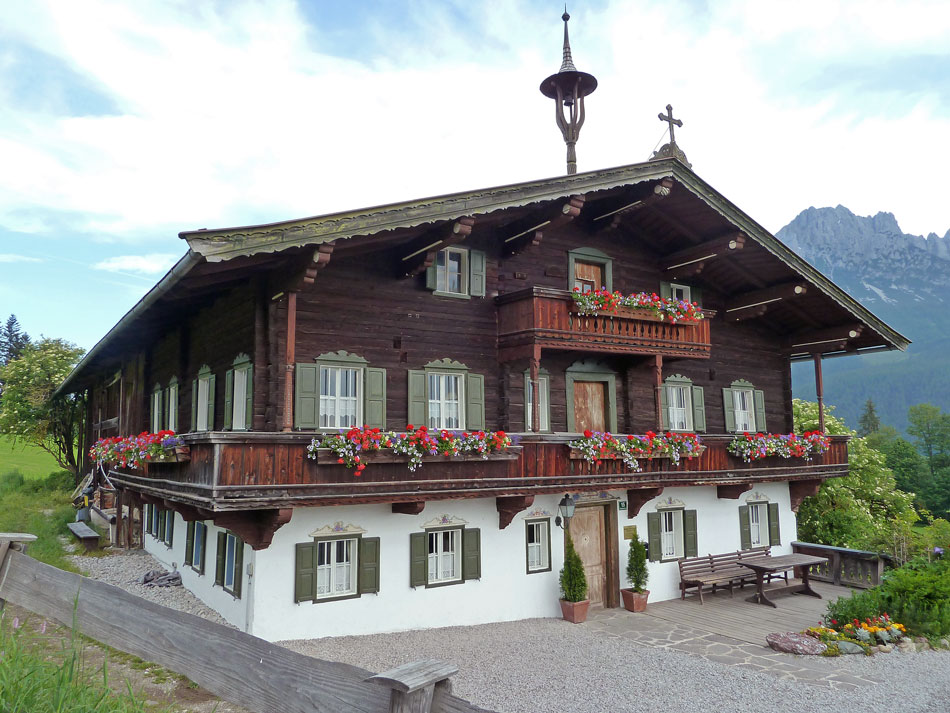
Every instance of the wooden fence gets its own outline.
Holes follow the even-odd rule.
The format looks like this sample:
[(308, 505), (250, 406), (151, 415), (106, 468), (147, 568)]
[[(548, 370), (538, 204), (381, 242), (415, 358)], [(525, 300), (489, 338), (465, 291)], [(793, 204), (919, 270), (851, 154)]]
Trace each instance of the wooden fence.
[(36, 614), (75, 627), (84, 634), (110, 646), (182, 674), (219, 697), (259, 713), (382, 713), (390, 711), (397, 713), (488, 713), (484, 710), (452, 695), (448, 678), (457, 670), (454, 666), (434, 661), (417, 662), (376, 675), (351, 665), (312, 658), (205, 619), (157, 605), (111, 585), (57, 569), (28, 557), (22, 549), (34, 536), (0, 534), (0, 598)]
[(795, 553), (814, 555), (828, 558), (827, 564), (815, 565), (810, 568), (810, 579), (829, 582), (835, 585), (867, 589), (880, 584), (886, 563), (890, 560), (889, 556), (881, 553), (843, 548), (812, 543), (792, 542), (792, 548)]

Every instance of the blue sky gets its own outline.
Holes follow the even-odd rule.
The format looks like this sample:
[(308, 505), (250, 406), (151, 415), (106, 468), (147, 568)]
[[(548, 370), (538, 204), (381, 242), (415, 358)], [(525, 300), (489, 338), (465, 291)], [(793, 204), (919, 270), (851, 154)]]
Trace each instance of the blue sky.
[[(0, 319), (14, 312), (29, 334), (62, 337), (89, 349), (187, 249), (178, 231), (279, 220), (561, 174), (565, 150), (539, 83), (560, 66), (562, 4), (545, 0), (498, 2), (411, 0), (403, 2), (173, 1), (41, 0), (0, 3)], [(950, 227), (945, 170), (950, 160), (950, 6), (943, 2), (711, 2), (602, 0), (569, 4), (575, 64), (599, 78), (578, 147), (580, 171), (646, 160), (664, 133), (656, 115), (669, 102), (686, 124), (676, 135), (699, 174), (774, 233), (806, 207), (844, 204), (859, 215), (891, 210), (906, 233), (943, 235)]]

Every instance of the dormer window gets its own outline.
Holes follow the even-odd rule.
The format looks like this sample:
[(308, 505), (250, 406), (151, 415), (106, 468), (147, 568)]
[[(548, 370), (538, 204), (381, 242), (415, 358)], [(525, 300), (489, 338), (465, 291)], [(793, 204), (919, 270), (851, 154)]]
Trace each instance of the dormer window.
[(691, 288), (686, 285), (671, 283), (670, 285), (671, 295), (672, 299), (688, 302), (691, 302)]
[(612, 260), (608, 255), (597, 249), (584, 247), (568, 251), (568, 289), (586, 293), (604, 289), (613, 291), (612, 274)]
[(436, 260), (436, 291), (462, 295), (467, 294), (468, 282), (466, 275), (468, 262), (468, 250), (447, 248), (438, 252)]

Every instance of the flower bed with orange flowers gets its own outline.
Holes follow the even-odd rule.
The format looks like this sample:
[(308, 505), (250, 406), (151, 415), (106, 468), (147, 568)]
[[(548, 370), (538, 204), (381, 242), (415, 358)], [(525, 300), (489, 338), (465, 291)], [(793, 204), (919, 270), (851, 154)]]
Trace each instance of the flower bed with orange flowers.
[(656, 433), (649, 431), (642, 435), (615, 435), (585, 430), (582, 438), (569, 442), (568, 446), (587, 462), (596, 465), (607, 459), (621, 459), (628, 468), (634, 472), (640, 472), (639, 458), (649, 458), (668, 457), (675, 465), (682, 457), (691, 458), (700, 455), (704, 449), (697, 434), (676, 432)]
[(442, 456), (446, 457), (475, 456), (488, 459), (491, 454), (507, 451), (514, 443), (505, 432), (430, 430), (423, 425), (417, 428), (410, 424), (404, 433), (385, 431), (378, 428), (354, 427), (347, 431), (312, 439), (308, 449), (308, 457), (316, 461), (318, 448), (329, 449), (336, 457), (338, 463), (354, 470), (357, 477), (365, 470), (369, 455), (388, 448), (393, 454), (406, 457), (409, 470), (414, 471), (422, 465), (425, 456)]

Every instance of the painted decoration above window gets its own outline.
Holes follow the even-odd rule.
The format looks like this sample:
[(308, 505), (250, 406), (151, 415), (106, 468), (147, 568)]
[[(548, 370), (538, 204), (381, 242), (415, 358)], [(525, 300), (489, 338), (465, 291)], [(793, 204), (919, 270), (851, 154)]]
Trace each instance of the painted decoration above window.
[(338, 521), (331, 525), (326, 525), (310, 533), (309, 537), (320, 537), (362, 534), (368, 532), (363, 527), (351, 524), (344, 525), (342, 521)]
[(469, 523), (467, 521), (454, 515), (442, 514), (442, 515), (425, 522), (421, 526), (422, 529), (427, 529), (440, 527), (463, 526)]
[(644, 309), (659, 319), (673, 323), (684, 322), (694, 322), (704, 319), (704, 314), (696, 303), (661, 297), (655, 293), (640, 292), (625, 296), (618, 291), (598, 290), (583, 293), (576, 287), (571, 294), (580, 315), (593, 315), (599, 312), (608, 312), (616, 314), (619, 308), (629, 308)]
[(680, 509), (685, 508), (685, 504), (682, 500), (669, 496), (661, 500), (655, 506), (657, 510), (668, 509)]
[(552, 513), (542, 508), (538, 507), (533, 510), (522, 515), (523, 519), (535, 519), (547, 517), (553, 517)]

